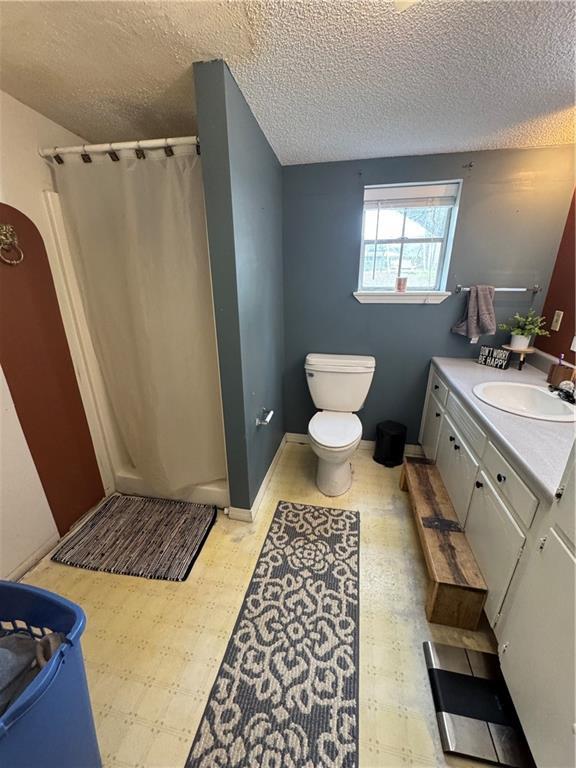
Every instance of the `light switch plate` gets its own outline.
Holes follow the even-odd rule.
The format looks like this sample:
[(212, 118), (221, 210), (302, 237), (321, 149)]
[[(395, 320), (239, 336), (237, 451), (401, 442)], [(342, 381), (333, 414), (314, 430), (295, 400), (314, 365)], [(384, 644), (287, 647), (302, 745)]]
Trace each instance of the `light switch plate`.
[(564, 312), (556, 309), (551, 324), (551, 330), (558, 331), (560, 327), (562, 320)]

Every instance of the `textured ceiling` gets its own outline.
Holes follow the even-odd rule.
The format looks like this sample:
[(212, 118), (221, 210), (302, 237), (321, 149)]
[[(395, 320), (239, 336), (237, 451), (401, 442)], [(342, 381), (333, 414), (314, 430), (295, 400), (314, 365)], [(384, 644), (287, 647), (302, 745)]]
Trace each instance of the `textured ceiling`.
[(225, 58), (282, 163), (286, 164), (380, 156), (558, 144), (574, 142), (574, 78), (575, 4), (570, 0), (421, 0), (401, 13), (389, 0), (262, 0), (258, 2), (224, 2), (193, 0), (186, 2), (0, 2), (1, 88), (91, 142), (189, 134), (195, 131), (191, 62), (202, 59)]

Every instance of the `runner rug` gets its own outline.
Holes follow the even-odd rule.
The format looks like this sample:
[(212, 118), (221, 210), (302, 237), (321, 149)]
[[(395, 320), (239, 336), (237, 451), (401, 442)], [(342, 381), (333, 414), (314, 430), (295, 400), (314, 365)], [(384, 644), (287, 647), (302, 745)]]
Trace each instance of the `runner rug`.
[(216, 518), (215, 506), (148, 497), (115, 494), (103, 501), (97, 511), (73, 534), (68, 538), (52, 557), (55, 562), (91, 570), (163, 580), (182, 581), (186, 579)]
[(187, 768), (198, 768), (263, 766), (289, 768), (353, 768), (357, 767), (358, 713), (359, 589), (358, 571), (359, 515), (354, 511), (283, 502), (279, 502), (187, 761)]

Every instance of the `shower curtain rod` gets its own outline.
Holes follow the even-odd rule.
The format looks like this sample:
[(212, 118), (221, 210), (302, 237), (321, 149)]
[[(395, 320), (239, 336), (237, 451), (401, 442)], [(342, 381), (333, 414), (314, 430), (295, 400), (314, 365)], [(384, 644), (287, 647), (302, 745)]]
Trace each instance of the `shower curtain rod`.
[(108, 153), (123, 150), (141, 150), (161, 148), (168, 148), (176, 146), (191, 145), (199, 146), (199, 140), (197, 136), (182, 137), (155, 139), (121, 142), (116, 142), (101, 144), (88, 144), (76, 146), (44, 148), (39, 150), (40, 157), (50, 157), (59, 156), (67, 154), (87, 154)]

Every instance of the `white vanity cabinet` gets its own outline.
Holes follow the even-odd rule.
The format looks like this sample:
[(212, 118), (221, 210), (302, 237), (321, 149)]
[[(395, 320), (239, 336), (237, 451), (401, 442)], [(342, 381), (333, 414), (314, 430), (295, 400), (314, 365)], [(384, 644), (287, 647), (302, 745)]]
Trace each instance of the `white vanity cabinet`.
[[(488, 587), (485, 611), (498, 641), (502, 669), (538, 768), (572, 768), (576, 765), (575, 742), (576, 728), (575, 683), (576, 521), (576, 449), (574, 445), (556, 500), (537, 494), (516, 463), (505, 456), (506, 437), (485, 428), (484, 423), (458, 396), (458, 390), (442, 380), (441, 372), (432, 365), (420, 438), (427, 457), (435, 460), (444, 483)], [(439, 409), (442, 417), (432, 420), (432, 409)]]
[(576, 544), (576, 442), (575, 442), (560, 486), (561, 494), (561, 498), (556, 501), (553, 508), (553, 524), (558, 530), (563, 539), (568, 542), (573, 551)]
[(420, 435), (420, 440), (426, 457), (435, 461), (457, 516), (466, 534), (488, 587), (488, 596), (484, 611), (498, 636), (497, 626), (505, 606), (509, 587), (541, 503), (539, 499), (485, 431), (433, 364), (430, 372)]
[(531, 491), (514, 470), (510, 464), (500, 453), (491, 441), (487, 447), (483, 459), (483, 464), (497, 484), (498, 490), (518, 515), (526, 528), (530, 528), (539, 503), (538, 499)]
[(430, 393), (424, 413), (420, 440), (424, 454), (430, 460), (436, 460), (437, 455), (438, 443), (444, 410), (440, 403), (434, 395)]
[(465, 525), (470, 502), (478, 469), (478, 462), (474, 455), (448, 415), (444, 415), (439, 437), (437, 456), (436, 462), (442, 479), (461, 525)]
[(448, 387), (434, 368), (432, 368), (430, 374), (429, 385), (430, 391), (436, 398), (443, 407), (447, 402), (449, 391)]
[(574, 706), (574, 683), (575, 677), (574, 654), (574, 576), (576, 561), (572, 553), (554, 530), (550, 529), (542, 549), (533, 549), (511, 605), (499, 646), (502, 669), (537, 765), (552, 768), (572, 768), (576, 763), (573, 726), (576, 721)]
[(552, 505), (545, 524), (538, 532), (536, 544), (528, 555), (525, 569), (518, 575), (517, 584), (501, 629), (499, 648), (502, 669), (537, 765), (542, 768), (572, 768), (576, 763), (575, 735), (576, 714), (574, 684), (576, 674), (574, 654), (575, 639), (576, 563), (574, 552), (574, 525), (576, 505), (575, 490), (576, 457), (574, 447), (564, 478), (565, 489), (562, 498)]
[(525, 536), (512, 515), (485, 473), (481, 471), (476, 480), (465, 528), (466, 535), (488, 587), (488, 595), (485, 605), (485, 613), (491, 625), (495, 624), (525, 543)]
[(426, 458), (436, 462), (439, 437), (449, 391), (447, 386), (433, 367), (430, 372), (420, 432), (419, 440)]

